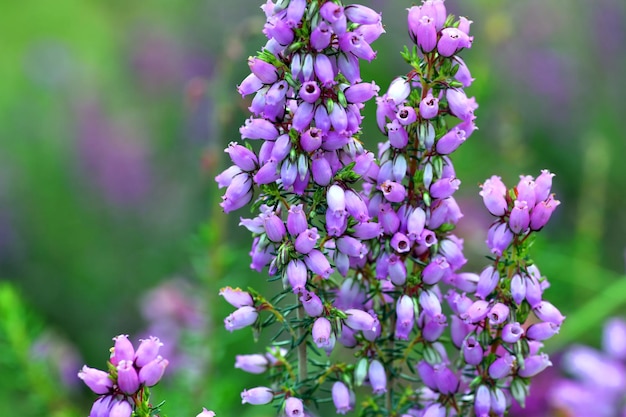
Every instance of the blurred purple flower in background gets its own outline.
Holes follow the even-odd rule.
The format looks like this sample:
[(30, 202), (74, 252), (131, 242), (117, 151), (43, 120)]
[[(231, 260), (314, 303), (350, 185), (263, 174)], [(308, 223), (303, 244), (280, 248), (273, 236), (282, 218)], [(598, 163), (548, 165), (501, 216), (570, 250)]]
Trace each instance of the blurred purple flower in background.
[(77, 349), (68, 341), (52, 331), (48, 330), (41, 334), (35, 341), (31, 348), (31, 353), (34, 359), (40, 359), (45, 361), (50, 364), (52, 369), (58, 374), (59, 380), (65, 387), (73, 390), (80, 385), (79, 381), (76, 377), (76, 369), (80, 368), (83, 361)]
[(85, 179), (87, 185), (96, 188), (107, 202), (113, 206), (120, 208), (139, 208), (145, 200), (153, 186), (152, 169), (150, 165), (149, 151), (141, 137), (129, 129), (118, 124), (107, 116), (98, 103), (88, 102), (77, 106), (77, 131), (79, 168), (83, 173), (79, 176)]
[(194, 294), (193, 286), (181, 278), (173, 278), (162, 283), (158, 286), (149, 290), (142, 296), (139, 307), (142, 317), (147, 321), (147, 327), (142, 334), (143, 339), (152, 334), (158, 334), (163, 343), (161, 354), (170, 360), (169, 368), (172, 373), (184, 369), (195, 374), (201, 373), (205, 365), (205, 358), (201, 355), (189, 355), (184, 347), (185, 339), (190, 333), (196, 335), (208, 329), (203, 304), (200, 298)]
[(545, 371), (533, 380), (525, 408), (514, 405), (511, 410), (511, 416), (536, 417), (562, 416), (573, 417), (616, 417), (626, 415), (626, 321), (620, 318), (611, 318), (605, 324), (601, 350), (582, 345), (573, 345), (560, 355), (555, 355), (555, 367)]

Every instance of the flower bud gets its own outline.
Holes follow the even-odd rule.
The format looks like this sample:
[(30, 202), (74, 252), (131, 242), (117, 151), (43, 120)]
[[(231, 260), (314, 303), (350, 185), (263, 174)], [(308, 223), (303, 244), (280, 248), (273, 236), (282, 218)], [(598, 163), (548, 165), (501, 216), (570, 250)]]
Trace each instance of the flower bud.
[(132, 413), (132, 406), (127, 400), (123, 399), (112, 400), (109, 411), (108, 417), (130, 417)]
[(351, 397), (350, 392), (348, 388), (344, 383), (340, 381), (336, 381), (333, 385), (332, 390), (332, 399), (335, 406), (338, 414), (345, 414), (352, 409), (350, 398)]
[(471, 305), (465, 313), (461, 314), (461, 318), (465, 320), (470, 323), (477, 323), (481, 321), (486, 318), (490, 310), (489, 302), (484, 300), (477, 300)]
[(169, 362), (168, 360), (159, 356), (153, 360), (140, 369), (138, 374), (139, 380), (141, 383), (149, 387), (156, 385), (160, 381)]
[[(435, 367), (435, 378), (438, 390), (441, 394), (448, 395), (457, 392), (459, 385), (459, 380), (453, 372), (445, 365), (440, 364)], [(445, 416), (445, 410), (443, 415)]]
[(258, 354), (251, 354), (247, 355), (236, 355), (235, 367), (249, 373), (256, 374), (260, 374), (266, 371), (268, 367), (269, 363), (268, 359), (264, 355)]
[(482, 362), (484, 356), (484, 352), (482, 347), (477, 339), (473, 336), (469, 336), (463, 341), (462, 348), (463, 358), (467, 364), (476, 366)]
[(286, 234), (286, 230), (285, 225), (282, 219), (273, 212), (271, 212), (268, 214), (263, 216), (262, 218), (266, 234), (269, 240), (277, 243), (282, 241)]
[(125, 393), (129, 395), (134, 394), (138, 390), (140, 385), (138, 376), (137, 372), (134, 367), (132, 361), (123, 360), (118, 363), (117, 368), (117, 383), (120, 390)]
[(504, 356), (500, 357), (493, 362), (489, 367), (488, 371), (491, 378), (496, 379), (501, 379), (509, 375), (515, 363), (515, 358), (511, 355), (505, 352)]
[(108, 393), (113, 386), (113, 381), (109, 377), (108, 372), (103, 371), (85, 366), (84, 365), (80, 372), (79, 370), (78, 376), (94, 393), (99, 394), (104, 394)]
[(556, 175), (551, 173), (547, 170), (542, 170), (540, 175), (536, 178), (535, 183), (535, 192), (536, 202), (544, 201), (544, 200), (548, 199), (552, 185), (552, 178)]
[(219, 295), (223, 296), (226, 301), (233, 306), (237, 308), (245, 306), (253, 306), (254, 302), (251, 295), (247, 292), (242, 290), (239, 288), (234, 289), (230, 287), (225, 287), (219, 290)]
[(195, 417), (215, 417), (215, 412), (208, 410), (207, 409), (203, 407), (203, 411)]
[(511, 295), (516, 304), (520, 305), (524, 299), (526, 295), (526, 287), (520, 274), (516, 273), (511, 280), (510, 288), (511, 290)]
[(556, 324), (554, 325), (560, 326), (565, 318), (560, 312), (554, 305), (547, 301), (541, 301), (539, 304), (533, 307), (533, 311), (537, 317), (541, 320), (545, 322), (550, 322)]
[(327, 258), (318, 250), (314, 249), (307, 254), (304, 259), (306, 265), (313, 273), (321, 276), (325, 279), (331, 275), (333, 271)]
[(516, 322), (512, 323), (508, 323), (503, 327), (501, 337), (504, 342), (513, 344), (517, 342), (523, 335), (524, 331), (520, 324)]
[(301, 293), (305, 291), (308, 275), (307, 267), (303, 261), (299, 259), (292, 259), (288, 264), (286, 270), (286, 277), (295, 294)]
[(374, 395), (382, 394), (386, 392), (387, 379), (385, 370), (382, 364), (378, 360), (374, 359), (370, 363), (368, 371), (368, 376)]
[(490, 227), (488, 233), (488, 237), (486, 241), (487, 246), (490, 248), (491, 252), (498, 256), (502, 256), (502, 255), (508, 248), (512, 242), (514, 237), (513, 233), (508, 227), (507, 223), (497, 223)]
[(431, 119), (437, 116), (439, 108), (438, 105), (439, 101), (438, 98), (433, 97), (432, 93), (429, 91), (426, 97), (420, 101), (419, 107), (419, 111), (420, 115), (423, 119)]
[(347, 318), (343, 320), (346, 325), (354, 330), (359, 330), (363, 331), (372, 330), (372, 331), (376, 330), (376, 321), (374, 317), (368, 313), (364, 311), (357, 309), (348, 309), (344, 311), (347, 316)]
[(261, 405), (266, 404), (272, 401), (274, 395), (271, 389), (267, 387), (258, 387), (248, 390), (244, 390), (241, 394), (242, 404), (248, 403), (252, 405)]
[(287, 229), (292, 236), (296, 236), (303, 232), (307, 229), (308, 225), (307, 219), (305, 214), (302, 208), (302, 204), (295, 204), (290, 207), (288, 212), (287, 221)]
[(541, 201), (534, 206), (531, 211), (530, 216), (530, 226), (531, 230), (540, 230), (547, 223), (557, 206), (560, 205), (560, 201), (556, 200), (551, 196), (547, 200)]
[(408, 340), (408, 337), (414, 325), (415, 311), (415, 307), (412, 297), (403, 294), (398, 300), (396, 304), (396, 319), (395, 338), (403, 340)]
[(527, 378), (531, 378), (535, 376), (541, 372), (552, 364), (548, 357), (545, 353), (542, 353), (538, 355), (533, 355), (525, 358), (524, 363), (524, 367), (519, 370), (518, 373), (519, 376)]
[(476, 391), (474, 409), (476, 417), (488, 417), (491, 406), (491, 396), (488, 387), (484, 385), (480, 385)]
[(534, 324), (529, 327), (526, 332), (526, 337), (530, 340), (544, 341), (550, 338), (559, 332), (560, 326), (554, 323), (550, 322), (543, 322)]
[(294, 247), (298, 253), (304, 254), (308, 254), (315, 246), (319, 238), (319, 235), (316, 228), (310, 228), (312, 229), (307, 229), (298, 235), (294, 243)]
[(507, 203), (505, 198), (506, 188), (499, 176), (493, 176), (489, 179), (487, 179), (481, 187), (482, 190), (478, 194), (483, 197), (484, 203), (490, 213), (496, 216), (503, 216), (507, 209)]
[(258, 313), (254, 307), (250, 306), (242, 306), (230, 315), (225, 318), (224, 322), (226, 330), (231, 331), (241, 329), (253, 324), (256, 320), (258, 316)]
[(492, 266), (488, 266), (481, 272), (477, 286), (476, 292), (476, 296), (480, 298), (484, 299), (493, 292), (498, 284), (499, 280), (499, 272)]
[(323, 348), (329, 345), (332, 330), (330, 321), (324, 317), (318, 317), (315, 321), (312, 328), (312, 335), (314, 343), (316, 344), (318, 348)]
[(271, 84), (275, 83), (278, 79), (278, 74), (277, 70), (275, 66), (267, 62), (255, 57), (250, 57), (248, 60), (248, 64), (253, 74), (260, 79), (263, 83), (267, 84)]
[(298, 398), (294, 397), (288, 397), (285, 402), (285, 417), (303, 417), (304, 413), (302, 400)]
[(135, 359), (134, 361), (136, 366), (141, 367), (145, 365), (157, 357), (160, 347), (163, 346), (158, 337), (150, 336), (149, 339), (143, 339), (140, 344), (135, 354)]
[(450, 265), (444, 257), (440, 256), (436, 256), (424, 269), (422, 272), (422, 281), (429, 285), (433, 285), (440, 281), (443, 277), (450, 273)]
[(124, 360), (128, 360), (133, 361), (135, 353), (134, 348), (132, 344), (128, 339), (128, 335), (121, 334), (113, 338), (115, 342), (113, 350), (111, 356), (110, 360), (113, 365), (117, 365), (120, 361)]
[(305, 290), (299, 298), (302, 303), (304, 309), (307, 314), (311, 317), (317, 317), (323, 314), (323, 304), (321, 300), (315, 293)]
[(388, 180), (383, 182), (380, 186), (384, 196), (389, 202), (394, 202), (396, 203), (404, 201), (406, 194), (406, 189), (402, 184)]

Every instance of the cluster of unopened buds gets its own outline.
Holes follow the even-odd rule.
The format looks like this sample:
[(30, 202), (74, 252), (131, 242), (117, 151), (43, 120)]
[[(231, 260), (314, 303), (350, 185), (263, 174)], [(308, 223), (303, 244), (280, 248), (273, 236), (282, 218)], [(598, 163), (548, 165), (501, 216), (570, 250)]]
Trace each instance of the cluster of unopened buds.
[(152, 337), (142, 340), (136, 351), (126, 335), (119, 335), (114, 338), (115, 343), (111, 351), (110, 359), (108, 363), (108, 371), (101, 370), (84, 366), (78, 375), (91, 390), (101, 396), (94, 402), (89, 417), (130, 417), (134, 412), (136, 416), (149, 416), (151, 408), (147, 401), (149, 397), (148, 387), (156, 385), (161, 379), (169, 362), (158, 354), (162, 344), (157, 337)]
[[(428, 0), (407, 10), (409, 34), (415, 45), (401, 54), (411, 67), (407, 74), (394, 79), (386, 92), (378, 97), (379, 87), (360, 78), (359, 59), (372, 60), (376, 54), (369, 45), (384, 32), (379, 14), (367, 7), (324, 0), (288, 0), (265, 3), (267, 45), (257, 57), (248, 59), (251, 73), (238, 88), (243, 96), (254, 94), (249, 108), (253, 115), (240, 130), (241, 137), (259, 145), (231, 143), (226, 150), (234, 165), (216, 177), (219, 187), (227, 187), (221, 206), (227, 213), (251, 203), (258, 215), (240, 221), (253, 235), (251, 268), (282, 280), (283, 288), (267, 298), (253, 290), (223, 288), (220, 294), (237, 309), (224, 320), (226, 329), (279, 327), (273, 344), (265, 354), (237, 355), (235, 367), (251, 373), (269, 373), (270, 385), (242, 391), (242, 403), (263, 404), (274, 402), (286, 416), (305, 416), (329, 391), (337, 412), (343, 414), (357, 407), (356, 388), (368, 383), (373, 394), (360, 402), (362, 416), (503, 416), (513, 399), (523, 405), (531, 378), (551, 364), (540, 343), (557, 333), (564, 318), (542, 295), (549, 284), (529, 258), (528, 249), (536, 231), (542, 229), (559, 203), (550, 193), (553, 174), (543, 170), (536, 180), (526, 175), (510, 190), (495, 176), (485, 182), (480, 193), (488, 210), (497, 218), (486, 235), (492, 263), (479, 274), (459, 271), (466, 263), (462, 239), (452, 233), (463, 214), (453, 195), (460, 186), (450, 156), (476, 130), (474, 112), (479, 105), (463, 91), (474, 81), (459, 53), (473, 44), (469, 20), (448, 15), (443, 0)], [(377, 155), (367, 150), (360, 140), (363, 103), (376, 96), (376, 123), (386, 139), (378, 145)], [(351, 352), (352, 361), (334, 354), (341, 346)], [(445, 301), (452, 313), (444, 312)]]

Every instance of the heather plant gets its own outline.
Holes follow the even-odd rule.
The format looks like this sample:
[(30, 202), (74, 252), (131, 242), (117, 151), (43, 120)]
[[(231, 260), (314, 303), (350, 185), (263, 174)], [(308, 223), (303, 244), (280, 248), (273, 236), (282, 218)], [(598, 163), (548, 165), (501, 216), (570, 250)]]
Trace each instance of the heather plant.
[(240, 221), (253, 235), (251, 268), (261, 272), (266, 266), (276, 292), (267, 296), (253, 289), (223, 288), (220, 293), (236, 310), (224, 320), (226, 329), (232, 331), (251, 326), (256, 334), (271, 331), (272, 342), (265, 352), (237, 356), (235, 367), (251, 373), (267, 373), (268, 385), (243, 390), (242, 403), (276, 405), (280, 413), (291, 416), (314, 413), (318, 403), (331, 400), (340, 415), (359, 407), (361, 415), (477, 416), (504, 415), (513, 400), (523, 405), (531, 378), (552, 364), (542, 349), (542, 342), (557, 333), (564, 318), (555, 306), (542, 298), (548, 283), (530, 257), (529, 250), (536, 233), (543, 228), (559, 203), (550, 192), (553, 174), (544, 169), (538, 177), (524, 176), (509, 190), (497, 175), (484, 181), (480, 194), (494, 220), (487, 233), (489, 263), (480, 274), (460, 271), (467, 261), (463, 254), (463, 240), (452, 232), (463, 215), (453, 196), (460, 185), (452, 161), (452, 153), (476, 131), (474, 112), (479, 105), (463, 91), (474, 81), (459, 53), (471, 47), (470, 19), (448, 15), (443, 0), (429, 0), (408, 10), (408, 27), (413, 46), (402, 53), (410, 69), (393, 81), (385, 93), (376, 98), (378, 127), (385, 137), (374, 155), (360, 141), (363, 103), (378, 95), (379, 87), (360, 78), (359, 61), (376, 58), (371, 43), (384, 32), (380, 15), (370, 8), (331, 1), (292, 0), (265, 4), (267, 43), (258, 55), (249, 59), (250, 75), (238, 86), (242, 96), (254, 95), (249, 109), (253, 115), (239, 131), (246, 144), (231, 143), (226, 150), (234, 165), (215, 178), (226, 189), (221, 206), (228, 213), (250, 204), (255, 216)]
[[(252, 327), (255, 339), (264, 332), (271, 342), (256, 353), (236, 355), (234, 367), (251, 374), (265, 374), (265, 385), (242, 389), (241, 402), (254, 405), (273, 404), (281, 416), (316, 415), (330, 401), (339, 415), (355, 410), (364, 416), (503, 416), (514, 401), (524, 405), (531, 379), (552, 364), (542, 349), (542, 342), (558, 333), (564, 318), (556, 307), (542, 297), (548, 283), (530, 257), (529, 250), (537, 232), (544, 227), (559, 203), (551, 193), (553, 174), (544, 169), (537, 177), (524, 176), (510, 189), (495, 175), (483, 182), (480, 194), (494, 220), (487, 231), (488, 263), (479, 274), (461, 270), (467, 262), (463, 252), (463, 239), (453, 233), (463, 214), (454, 196), (460, 185), (453, 164), (453, 152), (474, 134), (477, 102), (465, 93), (474, 80), (460, 53), (472, 47), (471, 20), (448, 14), (443, 0), (429, 0), (408, 9), (408, 33), (413, 44), (401, 53), (408, 66), (380, 96), (380, 86), (361, 77), (360, 62), (377, 58), (372, 44), (384, 31), (380, 14), (368, 7), (327, 0), (269, 0), (264, 4), (266, 45), (247, 62), (251, 72), (237, 88), (243, 97), (250, 96), (250, 117), (240, 129), (242, 143), (231, 142), (225, 150), (233, 164), (215, 178), (220, 188), (226, 189), (220, 206), (228, 213), (248, 206), (254, 215), (239, 222), (252, 233), (251, 269), (269, 274), (270, 294), (226, 286), (219, 293), (235, 310), (223, 320), (228, 332)], [(148, 388), (159, 380), (168, 361), (157, 356), (159, 339), (144, 340), (136, 352), (125, 335), (116, 337), (108, 372), (85, 368), (79, 375), (99, 396), (91, 416), (149, 416), (159, 412), (149, 401)], [(364, 103), (376, 97), (376, 121), (383, 138), (374, 153), (361, 141)], [(139, 360), (147, 349), (152, 355), (149, 361)], [(206, 409), (199, 416), (214, 415)]]

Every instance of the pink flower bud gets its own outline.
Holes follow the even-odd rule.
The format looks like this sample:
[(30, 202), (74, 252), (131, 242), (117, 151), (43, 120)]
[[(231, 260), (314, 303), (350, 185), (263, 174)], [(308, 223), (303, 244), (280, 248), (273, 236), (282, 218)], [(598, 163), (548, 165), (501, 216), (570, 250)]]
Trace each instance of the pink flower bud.
[(230, 287), (225, 287), (219, 290), (219, 295), (223, 296), (226, 301), (233, 306), (237, 308), (245, 306), (253, 306), (254, 302), (251, 295), (247, 292), (242, 290), (239, 288), (234, 289)]
[(111, 405), (109, 410), (108, 417), (130, 417), (132, 413), (132, 407), (130, 403), (124, 399), (118, 399), (112, 401)]
[(132, 361), (123, 360), (118, 363), (117, 368), (117, 383), (120, 390), (125, 393), (129, 395), (134, 394), (138, 390), (140, 385), (138, 376), (137, 372), (134, 367)]
[(501, 303), (497, 303), (492, 306), (488, 314), (489, 322), (492, 326), (498, 325), (506, 321), (508, 317), (509, 312), (509, 308), (505, 304)]
[(414, 325), (415, 315), (415, 305), (413, 299), (407, 295), (403, 295), (398, 300), (396, 304), (396, 313), (397, 319), (396, 318), (395, 338), (402, 340), (408, 340), (408, 337)]
[(505, 198), (506, 192), (506, 187), (498, 176), (493, 176), (481, 185), (482, 190), (478, 194), (483, 197), (484, 203), (490, 213), (496, 216), (503, 216), (507, 209), (507, 203)]
[(463, 341), (462, 348), (463, 358), (467, 364), (476, 366), (481, 363), (484, 357), (484, 352), (482, 347), (478, 341), (474, 336), (469, 336)]
[(304, 417), (304, 413), (302, 400), (298, 398), (294, 397), (288, 397), (285, 402), (285, 417)]
[(512, 323), (509, 323), (504, 326), (502, 330), (502, 334), (501, 336), (503, 341), (507, 343), (515, 343), (524, 335), (524, 331), (520, 324), (516, 322)]
[(397, 203), (403, 201), (406, 196), (406, 189), (402, 184), (388, 180), (383, 182), (380, 186), (384, 196), (388, 201)]
[(141, 367), (145, 365), (157, 357), (160, 347), (163, 346), (158, 337), (151, 336), (147, 339), (143, 339), (140, 344), (135, 354), (135, 366)]
[(526, 332), (526, 337), (530, 340), (534, 340), (541, 341), (546, 340), (559, 333), (560, 326), (554, 323), (547, 322), (533, 324), (529, 327)]
[(256, 118), (249, 118), (239, 130), (241, 135), (242, 139), (261, 139), (273, 141), (279, 136), (278, 130), (274, 124), (268, 120)]
[(481, 272), (477, 286), (476, 292), (476, 296), (480, 298), (485, 299), (496, 287), (499, 281), (499, 272), (492, 266), (488, 266)]
[(314, 249), (305, 256), (304, 260), (307, 266), (313, 273), (321, 276), (325, 279), (331, 275), (333, 271), (327, 258), (318, 250)]
[(489, 306), (489, 302), (484, 300), (477, 300), (471, 305), (465, 313), (461, 314), (461, 318), (465, 320), (470, 323), (477, 323), (481, 321), (486, 318), (490, 310)]
[(140, 382), (149, 387), (156, 385), (160, 381), (169, 362), (168, 360), (159, 356), (153, 360), (140, 369), (138, 374)]
[(135, 353), (134, 348), (132, 344), (128, 339), (128, 335), (122, 335), (124, 334), (114, 337), (115, 344), (111, 356), (110, 360), (113, 365), (117, 365), (121, 360), (128, 360), (133, 361)]
[(253, 74), (260, 79), (263, 83), (268, 84), (272, 84), (276, 82), (278, 78), (278, 74), (277, 70), (275, 66), (267, 62), (255, 57), (250, 57), (248, 60), (248, 64)]
[(357, 309), (348, 309), (344, 311), (346, 312), (347, 317), (344, 321), (346, 325), (354, 330), (359, 330), (363, 331), (370, 330), (376, 330), (375, 318), (368, 313), (364, 311)]
[(244, 328), (253, 324), (257, 319), (258, 313), (255, 307), (249, 306), (242, 306), (230, 315), (225, 318), (224, 322), (226, 330), (233, 332), (232, 331)]
[(269, 363), (268, 359), (264, 355), (258, 354), (252, 354), (248, 355), (236, 355), (236, 360), (235, 367), (249, 373), (258, 374), (265, 372), (267, 370)]
[(547, 200), (541, 201), (534, 206), (531, 211), (530, 216), (530, 228), (533, 230), (540, 230), (547, 223), (557, 206), (560, 205), (560, 201), (556, 200), (550, 195)]
[(203, 411), (195, 417), (215, 417), (215, 412), (207, 410), (207, 409), (203, 407)]
[(245, 390), (241, 393), (242, 403), (243, 404), (247, 403), (253, 405), (260, 405), (267, 404), (272, 401), (274, 395), (271, 389), (267, 387), (257, 387), (249, 390)]
[(350, 392), (348, 388), (343, 382), (338, 381), (333, 384), (332, 390), (332, 398), (338, 414), (345, 414), (352, 409), (351, 402), (351, 396)]
[(515, 363), (515, 358), (511, 355), (505, 352), (504, 356), (497, 359), (490, 365), (488, 370), (491, 378), (496, 379), (500, 379), (504, 378), (510, 374), (513, 368)]
[(436, 116), (437, 116), (439, 108), (438, 105), (439, 101), (438, 98), (433, 97), (432, 93), (429, 91), (426, 97), (420, 101), (419, 107), (419, 111), (420, 115), (423, 119), (431, 119)]
[(524, 361), (524, 367), (519, 369), (518, 375), (525, 378), (531, 378), (535, 376), (547, 368), (548, 367), (553, 365), (545, 353), (542, 353), (538, 355), (534, 355), (527, 357)]
[(109, 377), (108, 372), (103, 371), (85, 366), (79, 371), (78, 376), (94, 393), (99, 394), (104, 394), (108, 393), (113, 386), (113, 381)]
[(368, 375), (369, 381), (372, 387), (373, 393), (375, 395), (381, 394), (386, 392), (387, 390), (386, 386), (387, 384), (386, 372), (383, 366), (378, 360), (375, 359), (370, 362), (368, 371)]
[(308, 275), (307, 267), (303, 261), (299, 259), (292, 259), (288, 264), (286, 270), (286, 275), (287, 279), (295, 294), (302, 293), (305, 289), (307, 281)]
[(331, 336), (331, 323), (327, 318), (323, 317), (318, 317), (315, 321), (312, 328), (312, 335), (314, 343), (316, 344), (318, 348), (323, 348), (329, 345)]
[(480, 385), (476, 392), (474, 404), (474, 409), (476, 417), (488, 417), (491, 406), (491, 396), (488, 387), (484, 385)]
[(539, 304), (533, 307), (533, 311), (536, 316), (541, 320), (545, 322), (550, 322), (560, 326), (565, 318), (560, 312), (554, 305), (547, 301), (541, 301)]

